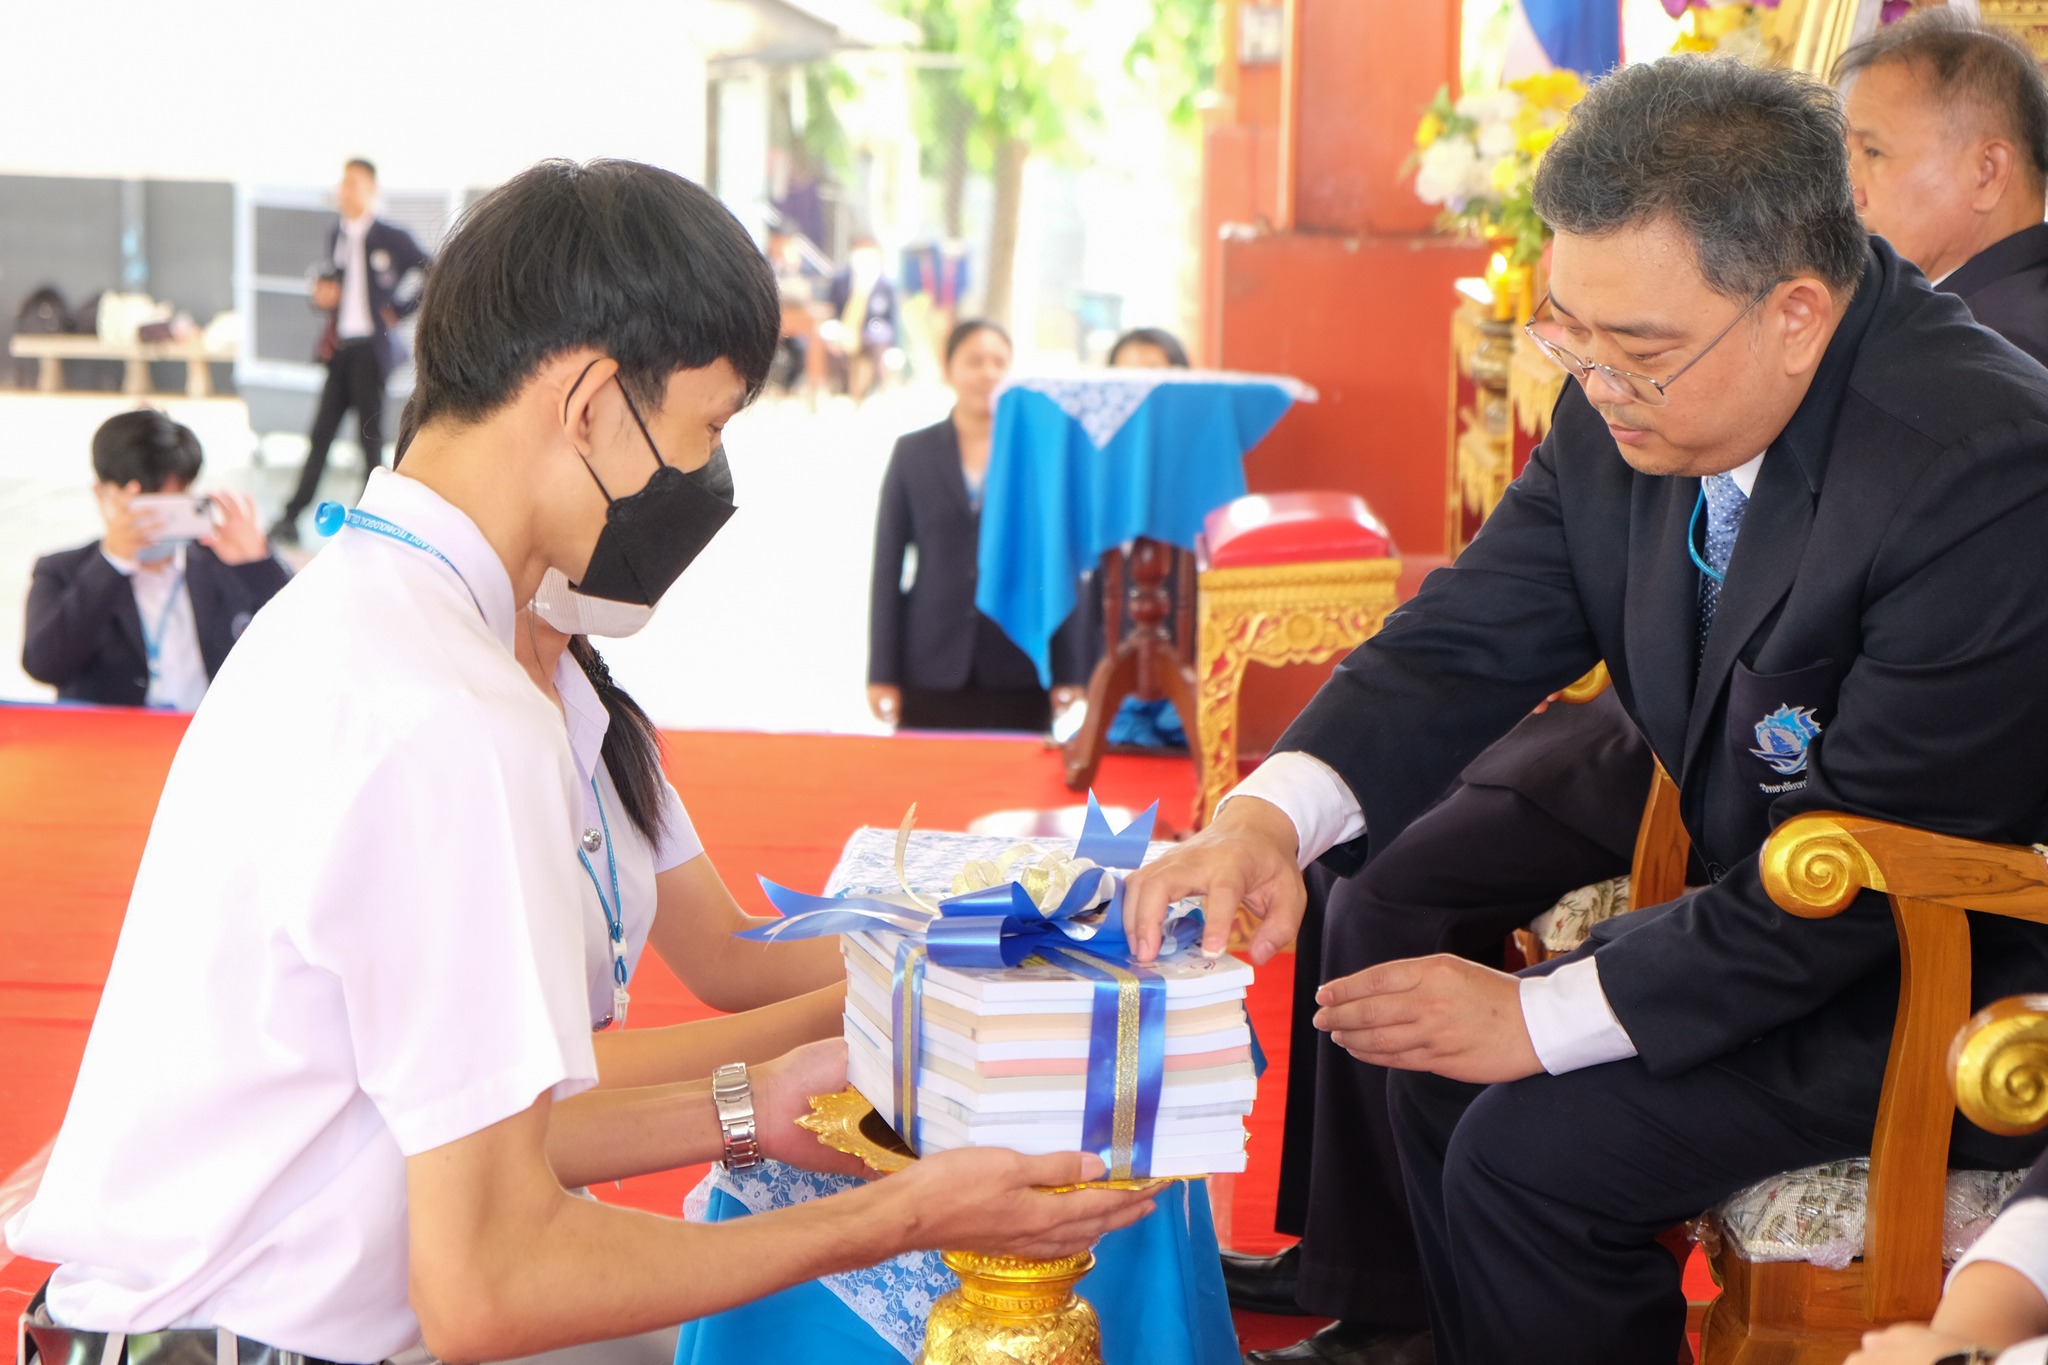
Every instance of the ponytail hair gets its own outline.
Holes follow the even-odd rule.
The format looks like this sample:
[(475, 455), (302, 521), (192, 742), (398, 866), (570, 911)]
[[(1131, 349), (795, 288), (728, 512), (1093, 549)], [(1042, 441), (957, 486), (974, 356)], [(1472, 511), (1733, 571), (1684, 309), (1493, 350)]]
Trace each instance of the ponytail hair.
[(571, 636), (567, 646), (606, 709), (609, 721), (600, 753), (629, 820), (650, 844), (659, 844), (666, 832), (666, 811), (660, 741), (654, 725), (639, 704), (614, 682), (604, 661), (585, 636)]

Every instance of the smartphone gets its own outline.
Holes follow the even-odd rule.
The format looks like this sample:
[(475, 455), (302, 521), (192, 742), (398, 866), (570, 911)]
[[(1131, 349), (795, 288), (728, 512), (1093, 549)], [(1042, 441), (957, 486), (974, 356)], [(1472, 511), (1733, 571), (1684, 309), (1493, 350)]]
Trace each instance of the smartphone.
[(194, 541), (212, 533), (217, 523), (216, 508), (209, 497), (188, 494), (137, 495), (131, 502), (131, 510), (147, 529), (153, 543), (159, 544)]

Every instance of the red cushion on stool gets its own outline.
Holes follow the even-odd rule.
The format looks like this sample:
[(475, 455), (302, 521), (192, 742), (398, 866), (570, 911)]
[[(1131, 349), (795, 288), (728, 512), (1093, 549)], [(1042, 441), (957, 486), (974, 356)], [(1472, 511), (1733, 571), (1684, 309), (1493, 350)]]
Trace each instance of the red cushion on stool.
[(1216, 509), (1205, 519), (1202, 568), (1217, 569), (1308, 562), (1388, 558), (1396, 553), (1385, 527), (1359, 495), (1325, 490), (1245, 496)]

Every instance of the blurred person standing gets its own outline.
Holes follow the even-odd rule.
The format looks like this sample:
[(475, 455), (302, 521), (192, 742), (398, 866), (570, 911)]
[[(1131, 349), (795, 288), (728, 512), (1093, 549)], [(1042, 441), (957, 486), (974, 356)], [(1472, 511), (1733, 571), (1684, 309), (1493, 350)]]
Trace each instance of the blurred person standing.
[[(947, 419), (898, 439), (884, 478), (879, 502), (871, 594), (868, 701), (873, 714), (882, 721), (912, 729), (1045, 731), (1051, 720), (1054, 696), (1040, 685), (1034, 663), (974, 604), (982, 495), (991, 452), (995, 393), (1013, 358), (1008, 332), (990, 320), (974, 319), (956, 324), (944, 348), (945, 376), (957, 399)], [(1055, 674), (1061, 706), (1078, 693), (1082, 672), (1073, 656), (1071, 620), (1055, 644)]]
[(28, 675), (57, 689), (61, 701), (194, 710), (235, 642), (259, 610), (290, 578), (260, 529), (252, 501), (243, 494), (222, 492), (209, 495), (218, 519), (213, 533), (191, 542), (159, 537), (149, 513), (133, 505), (139, 495), (184, 493), (197, 478), (204, 458), (195, 434), (157, 410), (143, 409), (117, 415), (99, 426), (92, 445), (96, 500), (106, 528), (103, 537), (84, 546), (44, 556), (34, 567), (28, 600), (22, 662)]
[(1941, 291), (1962, 297), (1977, 320), (2043, 363), (2048, 363), (2048, 226), (2042, 223), (2048, 188), (2048, 84), (2027, 48), (1951, 8), (1918, 13), (1847, 49), (1834, 70), (1847, 113), (1851, 179), (1858, 211), (1869, 231), (1883, 237)]
[(280, 542), (297, 543), (297, 520), (315, 498), (332, 443), (347, 412), (355, 412), (366, 472), (383, 461), (383, 415), (387, 379), (397, 360), (397, 344), (391, 329), (417, 309), (421, 292), (416, 282), (406, 289), (408, 277), (425, 270), (430, 258), (407, 231), (376, 216), (378, 185), (376, 167), (360, 157), (346, 163), (335, 197), (340, 219), (330, 232), (325, 268), (313, 287), (312, 304), (330, 315), (316, 355), (326, 365), (326, 377), (309, 438), (309, 452), (296, 489), (269, 535)]
[(830, 316), (819, 325), (818, 333), (835, 365), (842, 367), (847, 393), (860, 403), (877, 385), (889, 353), (898, 346), (900, 323), (895, 286), (884, 273), (882, 249), (873, 237), (865, 234), (854, 237), (847, 265), (834, 276), (829, 291)]

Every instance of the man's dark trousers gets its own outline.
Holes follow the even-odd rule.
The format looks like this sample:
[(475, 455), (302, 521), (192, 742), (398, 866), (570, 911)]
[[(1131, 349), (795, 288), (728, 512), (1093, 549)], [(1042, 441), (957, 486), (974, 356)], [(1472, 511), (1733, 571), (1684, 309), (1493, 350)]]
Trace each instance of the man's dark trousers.
[(346, 412), (355, 411), (366, 470), (382, 463), (385, 375), (376, 341), (370, 337), (339, 342), (327, 365), (327, 374), (310, 437), (310, 449), (297, 487), (282, 516), (287, 523), (294, 520), (313, 502), (326, 466), (329, 450)]

